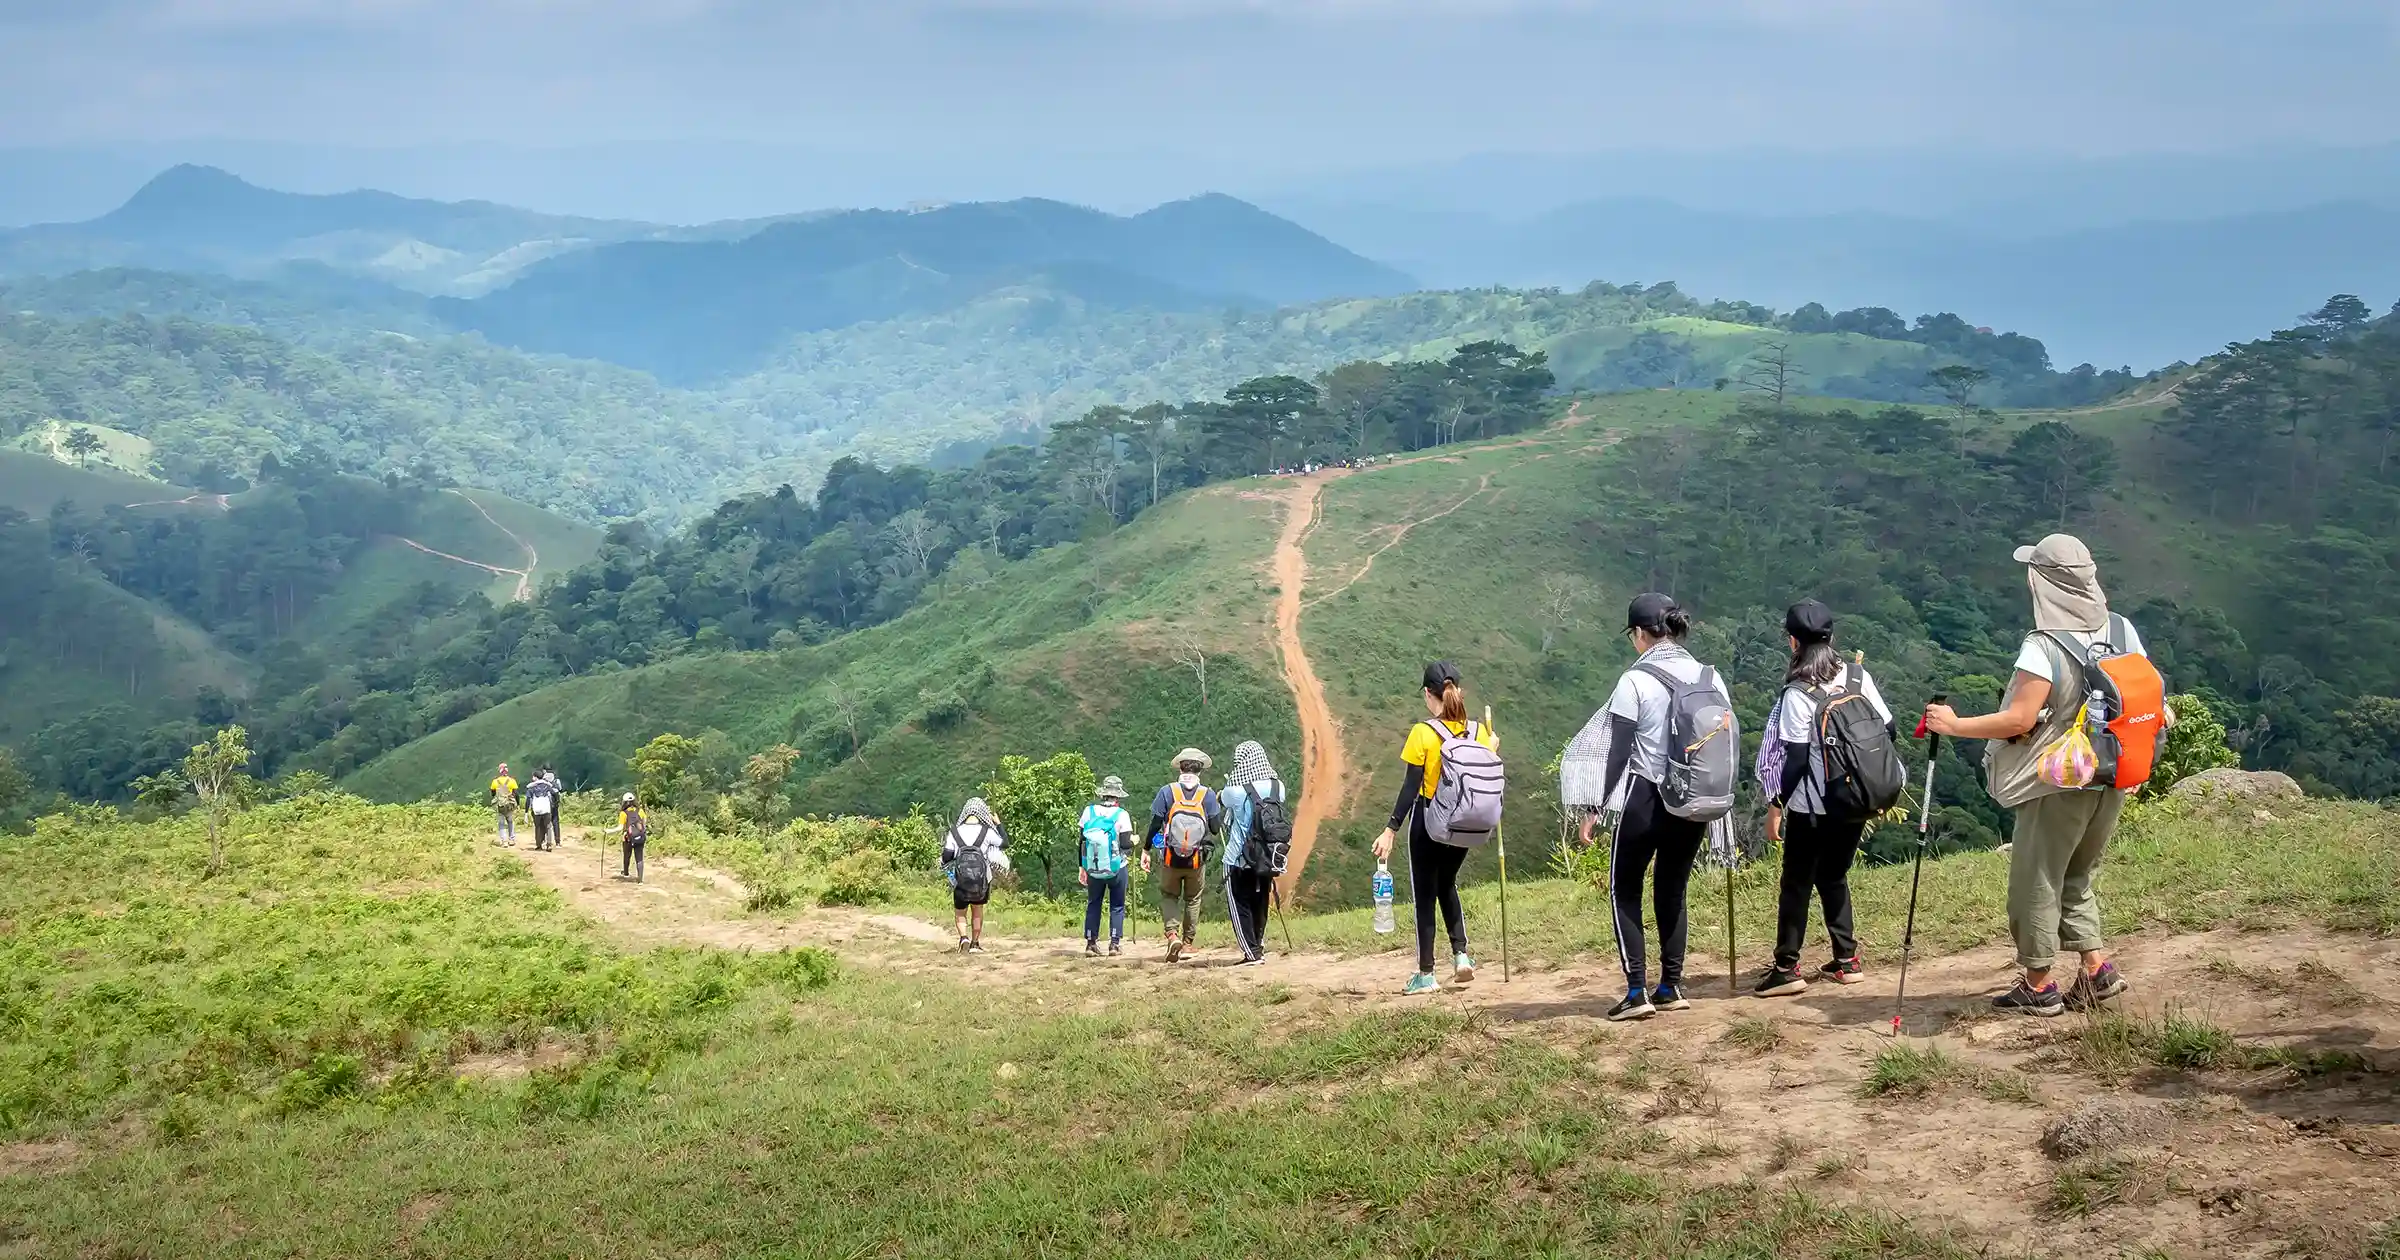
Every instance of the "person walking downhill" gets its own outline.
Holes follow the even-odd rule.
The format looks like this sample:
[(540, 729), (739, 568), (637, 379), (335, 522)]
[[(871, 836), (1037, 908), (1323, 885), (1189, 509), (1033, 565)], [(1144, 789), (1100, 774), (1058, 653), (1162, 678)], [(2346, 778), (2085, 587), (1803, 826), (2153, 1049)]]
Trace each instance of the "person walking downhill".
[[(1985, 740), (1986, 788), (1995, 802), (2013, 811), (2007, 913), (2023, 976), (1992, 1004), (2003, 1011), (2053, 1017), (2069, 1006), (2086, 1010), (2122, 993), (2129, 986), (2106, 952), (2095, 876), (2128, 795), (2147, 775), (2173, 717), (2163, 706), (2164, 685), (2131, 622), (2109, 611), (2090, 550), (2073, 535), (2053, 534), (2013, 554), (2028, 570), (2034, 629), (2023, 641), (1999, 712), (1964, 718), (1946, 704), (1929, 704), (1923, 713), (1926, 730), (1956, 738)], [(2086, 699), (2110, 694), (2118, 710), (2101, 733), (2113, 764), (2101, 765), (2089, 743), (2076, 750), (2074, 738), (2086, 715)], [(2051, 975), (2060, 948), (2077, 952), (2081, 966), (2064, 994)]]
[(984, 914), (995, 876), (1010, 866), (1004, 851), (1008, 840), (995, 814), (982, 798), (971, 798), (964, 804), (944, 842), (941, 859), (954, 891), (955, 926), (961, 952), (980, 954)]
[(637, 883), (645, 882), (644, 856), (647, 834), (647, 823), (635, 794), (628, 792), (623, 795), (618, 823), (622, 849), (620, 879), (630, 879)]
[(1152, 816), (1144, 841), (1161, 857), (1160, 892), (1165, 929), (1167, 962), (1177, 962), (1186, 948), (1195, 946), (1201, 900), (1205, 887), (1206, 855), (1222, 825), (1223, 805), (1218, 793), (1202, 784), (1199, 775), (1213, 763), (1209, 755), (1195, 748), (1184, 748), (1174, 759), (1177, 780), (1161, 787), (1154, 797)]
[[(1689, 615), (1667, 594), (1648, 592), (1637, 595), (1628, 606), (1626, 630), (1639, 656), (1621, 676), (1606, 703), (1562, 756), (1562, 791), (1566, 805), (1619, 812), (1610, 850), (1609, 879), (1613, 923), (1627, 996), (1607, 1013), (1612, 1022), (1690, 1008), (1682, 989), (1688, 931), (1685, 893), (1711, 823), (1674, 813), (1661, 791), (1673, 760), (1689, 758), (1693, 751), (1668, 747), (1679, 693), (1710, 699), (1730, 712), (1731, 698), (1717, 672), (1695, 659), (1681, 643), (1691, 626)], [(1659, 937), (1659, 984), (1648, 990), (1642, 907), (1644, 873), (1649, 874)], [(1587, 847), (1599, 814), (1587, 811), (1580, 836)], [(1716, 737), (1739, 736), (1730, 726)]]
[(1810, 981), (1799, 972), (1812, 894), (1820, 901), (1833, 955), (1817, 972), (1818, 980), (1850, 985), (1864, 979), (1855, 935), (1848, 877), (1872, 811), (1849, 800), (1850, 792), (1834, 790), (1826, 746), (1820, 736), (1820, 714), (1851, 719), (1846, 705), (1863, 704), (1883, 736), (1875, 747), (1879, 764), (1897, 767), (1892, 714), (1863, 663), (1844, 663), (1833, 647), (1835, 618), (1827, 606), (1810, 598), (1787, 609), (1785, 626), (1792, 653), (1783, 688), (1768, 716), (1757, 759), (1757, 779), (1768, 800), (1768, 831), (1783, 847), (1774, 959), (1753, 990), (1758, 997), (1790, 996), (1805, 991)]
[(1441, 988), (1433, 973), (1435, 918), (1438, 913), (1451, 945), (1454, 983), (1469, 983), (1475, 975), (1457, 882), (1468, 849), (1435, 841), (1426, 830), (1426, 810), (1439, 788), (1443, 772), (1442, 748), (1448, 739), (1468, 739), (1496, 752), (1500, 744), (1495, 731), (1468, 719), (1460, 674), (1450, 662), (1434, 661), (1424, 667), (1420, 690), (1429, 719), (1412, 726), (1402, 748), (1402, 781), (1387, 826), (1372, 844), (1377, 862), (1387, 862), (1401, 828), (1408, 828), (1408, 863), (1417, 949), (1417, 968), (1402, 990), (1407, 995), (1431, 993)]
[(525, 787), (526, 808), (533, 819), (536, 851), (547, 851), (558, 848), (560, 791), (555, 774), (545, 766)]
[[(1121, 778), (1109, 774), (1098, 787), (1096, 804), (1086, 806), (1077, 824), (1080, 838), (1078, 879), (1087, 892), (1084, 931), (1087, 955), (1098, 956), (1098, 932), (1104, 900), (1108, 911), (1109, 938), (1107, 954), (1120, 955), (1125, 923), (1131, 854), (1137, 847), (1134, 826), (1122, 803), (1127, 791)], [(1144, 874), (1148, 874), (1149, 860), (1145, 850), (1139, 860)]]
[(508, 765), (504, 762), (497, 765), (497, 773), (488, 786), (489, 795), (496, 817), (496, 844), (515, 848), (516, 840), (513, 823), (518, 802), (519, 784), (510, 774)]
[(1224, 860), (1227, 901), (1237, 943), (1245, 966), (1264, 964), (1267, 919), (1274, 881), (1282, 871), (1282, 856), (1289, 850), (1290, 826), (1285, 785), (1275, 773), (1261, 743), (1246, 740), (1235, 747), (1232, 771), (1223, 793), (1227, 838)]

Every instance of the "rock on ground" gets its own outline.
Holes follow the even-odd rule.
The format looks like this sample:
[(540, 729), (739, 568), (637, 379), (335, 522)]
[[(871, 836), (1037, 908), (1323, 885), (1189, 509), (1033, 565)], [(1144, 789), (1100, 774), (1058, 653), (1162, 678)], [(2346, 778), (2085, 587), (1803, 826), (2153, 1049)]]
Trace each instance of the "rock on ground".
[(2088, 1102), (2046, 1128), (2040, 1145), (2054, 1159), (2065, 1160), (2095, 1152), (2152, 1142), (2169, 1130), (2169, 1116), (2164, 1105), (2146, 1100), (2103, 1098)]
[(2303, 795), (2302, 789), (2292, 777), (2279, 771), (2247, 771), (2230, 768), (2215, 768), (2192, 775), (2176, 783), (2170, 791), (2171, 796), (2201, 799), (2235, 799), (2248, 801), (2278, 799), (2300, 799)]

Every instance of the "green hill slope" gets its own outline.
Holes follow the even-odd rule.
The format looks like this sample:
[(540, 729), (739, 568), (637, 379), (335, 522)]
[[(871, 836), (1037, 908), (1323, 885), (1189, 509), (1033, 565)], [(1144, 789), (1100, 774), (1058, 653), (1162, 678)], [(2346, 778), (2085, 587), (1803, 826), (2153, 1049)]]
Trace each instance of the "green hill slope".
[(84, 469), (29, 450), (0, 448), (0, 508), (15, 509), (35, 518), (46, 515), (58, 502), (72, 502), (85, 509), (159, 500), (171, 501), (188, 496), (191, 491), (111, 468), (99, 467)]
[(588, 562), (599, 553), (600, 530), (485, 490), (453, 489), (421, 499), (404, 534), (372, 539), (348, 565), (336, 585), (314, 605), (299, 629), (303, 638), (320, 642), (340, 635), (420, 586), (430, 584), (458, 592), (481, 591), (497, 605), (539, 588), (541, 581)]

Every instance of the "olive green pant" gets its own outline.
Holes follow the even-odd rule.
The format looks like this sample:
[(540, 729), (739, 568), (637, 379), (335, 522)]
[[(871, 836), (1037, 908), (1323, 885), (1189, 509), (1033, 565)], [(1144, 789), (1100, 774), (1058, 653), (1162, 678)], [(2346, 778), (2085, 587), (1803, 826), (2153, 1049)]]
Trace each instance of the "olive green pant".
[(1161, 910), (1169, 936), (1190, 943), (1195, 940), (1202, 897), (1205, 887), (1205, 870), (1164, 866), (1160, 876)]
[(2010, 926), (2020, 965), (2029, 970), (2049, 969), (2061, 948), (2077, 952), (2097, 950), (2103, 946), (2100, 904), (2093, 887), (2094, 877), (2121, 814), (2126, 794), (2118, 790), (2052, 792), (2015, 808), (2007, 904)]

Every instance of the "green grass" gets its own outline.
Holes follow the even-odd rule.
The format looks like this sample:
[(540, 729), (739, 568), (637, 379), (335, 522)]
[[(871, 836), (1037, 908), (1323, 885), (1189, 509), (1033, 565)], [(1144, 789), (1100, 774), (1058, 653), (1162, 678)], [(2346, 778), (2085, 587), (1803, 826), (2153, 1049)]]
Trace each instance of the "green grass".
[(12, 508), (37, 518), (46, 515), (57, 502), (71, 501), (88, 510), (115, 504), (181, 499), (191, 491), (109, 468), (82, 469), (30, 451), (0, 448), (0, 508)]
[[(0, 633), (0, 740), (25, 737), (54, 721), (79, 718), (108, 705), (128, 705), (138, 721), (185, 716), (200, 687), (213, 686), (231, 695), (247, 695), (254, 669), (213, 641), (204, 631), (153, 603), (110, 584), (97, 574), (74, 574), (50, 597), (57, 607), (79, 607), (82, 628), (72, 641)], [(103, 634), (96, 626), (115, 627)]]
[(1496, 1037), (1476, 1018), (1435, 1008), (1362, 1012), (1342, 1002), (1151, 991), (1077, 977), (1003, 1008), (988, 989), (933, 974), (877, 973), (870, 982), (810, 951), (764, 956), (614, 947), (528, 876), (524, 857), (490, 850), (477, 812), (313, 797), (237, 817), (225, 874), (206, 879), (197, 819), (133, 824), (92, 810), (0, 844), (0, 914), (12, 926), (0, 959), (0, 1132), (47, 1144), (0, 1182), (0, 1241), (27, 1254), (585, 1256), (1121, 1255), (1171, 1257), (1267, 1254), (1964, 1256), (1957, 1246), (1886, 1216), (1751, 1185), (1686, 1185), (1661, 1164), (1666, 1140), (1612, 1101), (1601, 1064), (1530, 1038)]
[[(133, 433), (99, 424), (70, 424), (54, 420), (32, 426), (18, 437), (14, 445), (20, 451), (32, 452), (67, 467), (150, 484), (154, 488), (160, 484), (150, 477), (153, 445), (149, 439)], [(100, 448), (78, 461), (65, 449), (65, 439), (77, 428), (87, 429), (102, 442)]]
[(1935, 1045), (1899, 1042), (1878, 1050), (1858, 1091), (1863, 1098), (1921, 1098), (1952, 1080), (1970, 1074), (1971, 1068)]
[[(447, 490), (424, 497), (405, 535), (427, 548), (499, 568), (518, 570), (527, 566), (524, 550), (502, 527), (533, 547), (539, 558), (533, 576), (536, 586), (596, 557), (603, 534), (594, 528), (484, 490)], [(302, 637), (322, 643), (368, 619), (380, 615), (388, 604), (428, 582), (460, 592), (480, 591), (496, 605), (512, 600), (520, 583), (517, 575), (494, 573), (410, 547), (396, 537), (371, 539), (332, 590), (312, 604), (301, 628)]]

